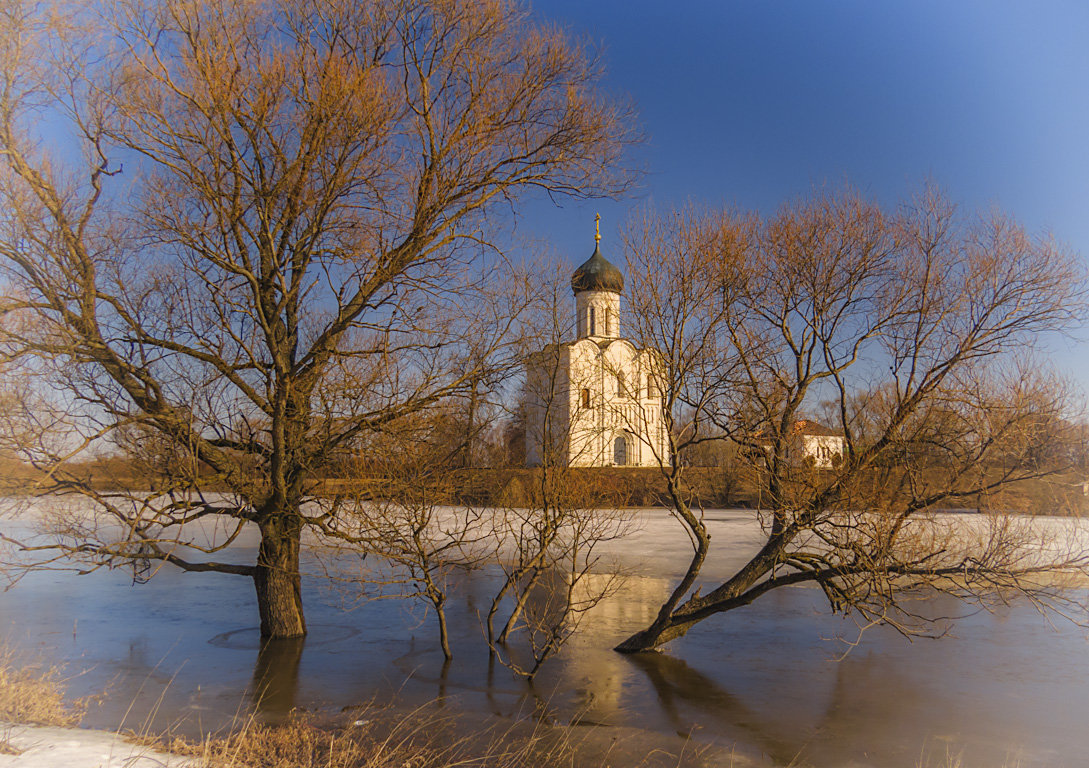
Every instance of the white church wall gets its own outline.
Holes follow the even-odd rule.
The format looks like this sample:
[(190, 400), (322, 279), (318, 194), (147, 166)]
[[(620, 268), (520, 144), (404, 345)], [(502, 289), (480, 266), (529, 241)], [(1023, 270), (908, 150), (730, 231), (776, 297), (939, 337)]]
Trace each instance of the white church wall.
[(552, 345), (533, 356), (527, 363), (523, 395), (526, 409), (526, 462), (528, 466), (556, 465), (566, 462), (570, 407), (569, 402), (572, 387), (569, 378), (569, 351), (565, 345)]
[(616, 339), (604, 347), (587, 338), (537, 354), (527, 366), (526, 383), (527, 423), (527, 464), (540, 467), (546, 461), (545, 450), (567, 454), (562, 458), (569, 466), (611, 466), (617, 464), (616, 438), (626, 437), (625, 466), (657, 466), (657, 456), (667, 456), (660, 400), (646, 383), (656, 357), (639, 351), (628, 340)]
[(572, 392), (568, 463), (572, 466), (604, 466), (604, 451), (602, 433), (606, 428), (604, 407), (608, 399), (600, 347), (588, 339), (580, 339), (570, 345), (570, 379), (574, 385)]
[(845, 442), (843, 437), (834, 435), (804, 435), (802, 439), (803, 445), (803, 454), (805, 458), (812, 461), (814, 467), (821, 469), (829, 469), (835, 467), (844, 453)]

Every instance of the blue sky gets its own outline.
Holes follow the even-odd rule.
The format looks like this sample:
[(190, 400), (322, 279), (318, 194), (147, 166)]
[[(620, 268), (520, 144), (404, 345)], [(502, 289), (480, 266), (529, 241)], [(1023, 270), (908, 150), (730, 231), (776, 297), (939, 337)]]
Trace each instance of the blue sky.
[[(560, 210), (544, 203), (531, 206), (518, 224), (520, 234), (540, 239), (574, 267), (592, 252), (593, 213), (601, 211), (604, 251), (631, 210), (648, 203), (666, 205), (693, 200), (770, 211), (818, 185), (848, 183), (886, 203), (896, 202), (930, 179), (968, 210), (1000, 206), (1035, 231), (1046, 230), (1086, 258), (1089, 254), (1089, 3), (1054, 0), (1011, 2), (1004, 0), (706, 0), (670, 3), (647, 0), (547, 0), (534, 4), (532, 12), (586, 38), (602, 51), (607, 69), (605, 89), (634, 101), (647, 141), (632, 156), (647, 172), (638, 191), (623, 201), (565, 202)], [(1051, 344), (1055, 361), (1089, 391), (1089, 340)]]

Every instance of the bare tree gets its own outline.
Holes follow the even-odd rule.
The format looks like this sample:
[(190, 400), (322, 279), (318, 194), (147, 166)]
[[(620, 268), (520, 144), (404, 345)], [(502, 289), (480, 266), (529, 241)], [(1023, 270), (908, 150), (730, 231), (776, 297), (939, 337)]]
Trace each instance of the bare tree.
[(368, 572), (360, 578), (385, 590), (383, 597), (410, 597), (424, 602), (435, 612), (441, 651), (448, 662), (452, 657), (445, 609), (452, 580), (491, 561), (495, 552), (492, 520), (480, 508), (448, 505), (459, 477), (454, 468), (464, 451), (464, 443), (449, 444), (432, 433), (448, 426), (441, 413), (404, 420), (380, 436), (375, 446), (385, 458), (377, 489), (369, 488), (364, 477), (352, 477), (346, 490), (334, 503), (342, 507), (340, 525), (330, 533), (333, 540), (378, 556), (367, 560)]
[[(590, 610), (619, 590), (624, 578), (614, 564), (603, 562), (599, 545), (622, 536), (630, 523), (629, 516), (616, 509), (572, 509), (561, 515), (556, 514), (557, 499), (554, 495), (549, 501), (554, 509), (546, 511), (544, 504), (526, 514), (515, 516), (514, 523), (523, 535), (516, 544), (526, 548), (503, 564), (504, 580), (492, 606), (493, 611), (505, 601), (509, 611), (502, 633), (489, 643), (493, 654), (514, 673), (529, 680), (534, 679), (544, 663), (558, 652), (577, 629)], [(551, 539), (545, 547), (540, 546), (545, 536)]]
[[(811, 582), (823, 590), (832, 608), (911, 632), (928, 632), (926, 618), (907, 613), (900, 595), (923, 586), (982, 601), (1011, 588), (1046, 603), (1061, 599), (1050, 573), (1089, 571), (1089, 558), (1075, 538), (1054, 537), (1050, 527), (1003, 513), (1019, 510), (1011, 489), (1065, 469), (1066, 462), (1042, 461), (1055, 432), (1041, 427), (1061, 417), (1069, 402), (1053, 377), (1017, 367), (1017, 353), (1045, 333), (1069, 329), (1084, 316), (1085, 275), (1078, 261), (1046, 238), (1034, 238), (1002, 214), (966, 218), (931, 190), (891, 214), (851, 194), (813, 196), (765, 220), (688, 211), (636, 224), (626, 240), (633, 322), (641, 342), (663, 351), (667, 414), (694, 414), (674, 436), (674, 453), (706, 436), (729, 435), (752, 464), (762, 489), (764, 541), (748, 562), (722, 584), (700, 584), (700, 571), (711, 544), (700, 512), (688, 506), (681, 463), (661, 460), (675, 514), (691, 535), (694, 557), (652, 624), (617, 647), (629, 653), (659, 647), (712, 615), (744, 606), (777, 587)], [(797, 423), (823, 399), (845, 447), (840, 462), (821, 467), (798, 460)], [(953, 518), (932, 514), (948, 507), (970, 507), (986, 514)]]
[[(65, 13), (5, 0), (0, 35), (0, 271), (10, 286), (0, 312), (34, 314), (37, 333), (3, 332), (3, 352), (10, 358), (36, 358), (63, 415), (64, 450), (49, 445), (45, 428), (23, 455), (50, 474), (45, 491), (83, 494), (112, 528), (83, 521), (32, 547), (105, 565), (162, 560), (187, 570), (235, 573), (255, 580), (263, 636), (288, 637), (305, 634), (299, 574), (300, 536), (308, 526), (336, 536), (339, 511), (325, 504), (307, 511), (322, 471), (371, 430), (471, 388), (485, 373), (509, 361), (508, 333), (524, 299), (498, 291), (504, 263), (484, 232), (497, 224), (489, 215), (515, 204), (528, 191), (577, 196), (616, 193), (628, 183), (616, 161), (631, 137), (626, 111), (594, 91), (599, 69), (583, 48), (560, 32), (537, 25), (514, 3), (485, 0), (347, 0), (171, 2), (124, 0)], [(103, 493), (66, 470), (75, 446), (92, 445), (121, 428), (170, 444), (172, 466), (191, 465), (151, 496)], [(262, 541), (256, 563), (236, 565), (199, 556), (221, 551), (246, 524), (258, 527)], [(233, 520), (225, 537), (186, 550), (188, 527), (207, 518)]]

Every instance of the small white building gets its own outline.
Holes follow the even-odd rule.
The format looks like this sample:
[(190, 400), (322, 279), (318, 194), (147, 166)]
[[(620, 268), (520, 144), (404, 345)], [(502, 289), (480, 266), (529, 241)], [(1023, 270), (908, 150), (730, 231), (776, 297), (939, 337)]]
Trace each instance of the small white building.
[[(846, 454), (846, 442), (843, 434), (812, 420), (802, 419), (794, 421), (786, 437), (785, 458), (793, 464), (799, 466), (807, 466), (817, 469), (833, 469), (840, 465)], [(770, 461), (774, 447), (772, 439), (767, 430), (763, 430), (754, 439), (741, 441), (748, 458), (763, 462)]]
[(794, 440), (801, 457), (805, 461), (811, 462), (814, 467), (820, 469), (830, 469), (839, 465), (845, 451), (845, 440), (842, 434), (816, 422), (808, 420), (799, 420), (794, 423)]
[(589, 260), (575, 270), (571, 282), (575, 298), (576, 340), (547, 346), (527, 362), (525, 389), (526, 413), (526, 465), (597, 467), (614, 466), (650, 467), (669, 462), (669, 444), (662, 412), (662, 400), (658, 385), (661, 359), (655, 350), (639, 349), (621, 336), (620, 298), (624, 287), (623, 274), (602, 256), (598, 244)]

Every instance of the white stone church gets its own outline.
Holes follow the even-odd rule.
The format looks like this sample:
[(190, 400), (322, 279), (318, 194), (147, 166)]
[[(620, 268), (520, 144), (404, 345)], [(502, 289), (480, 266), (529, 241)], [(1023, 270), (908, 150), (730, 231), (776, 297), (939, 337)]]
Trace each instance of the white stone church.
[(594, 255), (575, 270), (571, 282), (575, 298), (576, 340), (547, 346), (528, 361), (526, 375), (526, 465), (597, 467), (614, 466), (650, 467), (669, 462), (669, 443), (662, 415), (662, 401), (656, 373), (662, 369), (657, 351), (638, 348), (621, 336), (620, 300), (624, 285), (623, 274), (600, 254), (600, 232), (596, 233)]

